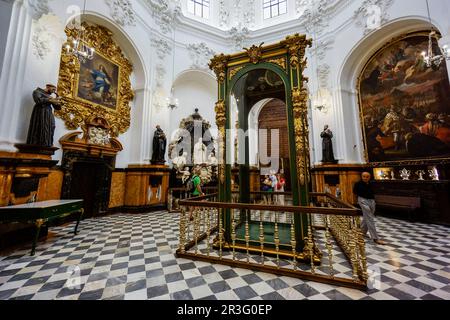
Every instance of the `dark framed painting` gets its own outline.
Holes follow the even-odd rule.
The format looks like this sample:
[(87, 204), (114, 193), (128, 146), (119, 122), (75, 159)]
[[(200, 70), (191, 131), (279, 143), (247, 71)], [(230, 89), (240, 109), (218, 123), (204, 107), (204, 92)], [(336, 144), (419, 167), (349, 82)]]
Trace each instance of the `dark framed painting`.
[(116, 110), (118, 102), (118, 89), (120, 85), (120, 66), (103, 56), (98, 52), (94, 52), (94, 56), (92, 60), (80, 61), (80, 66), (77, 93), (77, 97), (88, 102), (96, 104), (106, 108)]
[[(379, 50), (367, 63), (358, 80), (361, 120), (365, 142), (366, 156), (368, 162), (410, 161), (427, 159), (450, 158), (450, 87), (446, 63), (444, 60), (439, 68), (428, 68), (425, 62), (423, 53), (428, 51), (429, 38), (426, 32), (405, 35), (392, 41)], [(437, 40), (433, 38), (433, 49), (436, 54), (440, 53)]]

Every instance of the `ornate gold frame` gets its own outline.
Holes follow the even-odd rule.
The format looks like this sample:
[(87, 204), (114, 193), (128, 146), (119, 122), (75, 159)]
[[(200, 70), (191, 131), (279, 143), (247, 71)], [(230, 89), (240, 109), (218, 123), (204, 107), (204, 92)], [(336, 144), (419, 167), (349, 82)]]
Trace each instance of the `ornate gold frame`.
[[(58, 85), (58, 93), (62, 100), (62, 110), (55, 112), (55, 115), (63, 120), (67, 128), (71, 130), (75, 130), (80, 127), (84, 127), (84, 124), (94, 115), (105, 119), (111, 124), (111, 133), (113, 137), (117, 137), (127, 131), (130, 125), (130, 103), (134, 98), (134, 93), (131, 86), (130, 78), (133, 68), (131, 63), (123, 54), (121, 49), (116, 42), (112, 39), (113, 34), (110, 30), (102, 26), (96, 25), (92, 25), (82, 22), (82, 28), (84, 31), (83, 40), (89, 47), (94, 48), (99, 55), (119, 67), (119, 77), (117, 101), (116, 109), (111, 109), (77, 97), (77, 93), (80, 65), (78, 59), (71, 55), (68, 55), (64, 48), (62, 49)], [(74, 29), (66, 28), (65, 33), (69, 39), (79, 38), (80, 30)]]
[[(381, 47), (375, 51), (367, 61), (358, 76), (357, 81), (357, 86), (356, 88), (358, 96), (358, 104), (359, 118), (361, 130), (363, 136), (364, 148), (364, 159), (367, 164), (373, 167), (380, 167), (392, 165), (392, 166), (417, 165), (422, 165), (427, 163), (427, 161), (432, 161), (438, 163), (447, 163), (450, 159), (448, 158), (440, 158), (436, 157), (432, 158), (408, 159), (402, 160), (395, 160), (376, 162), (369, 162), (368, 149), (367, 150), (366, 132), (364, 122), (364, 114), (362, 108), (361, 85), (362, 76), (365, 72), (367, 68), (374, 59), (378, 54), (394, 44), (401, 41), (413, 37), (418, 36), (422, 36), (429, 37), (429, 31), (422, 30), (424, 31), (418, 31), (406, 33), (400, 35), (393, 38), (387, 42)], [(439, 32), (436, 36), (440, 37)]]

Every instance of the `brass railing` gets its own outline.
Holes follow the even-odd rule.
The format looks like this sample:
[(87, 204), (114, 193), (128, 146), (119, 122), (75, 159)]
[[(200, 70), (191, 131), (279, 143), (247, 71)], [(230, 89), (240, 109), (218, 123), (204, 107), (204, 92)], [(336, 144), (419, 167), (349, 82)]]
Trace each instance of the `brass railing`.
[[(186, 200), (192, 197), (192, 192), (185, 187), (180, 187), (178, 188), (169, 188), (168, 193), (168, 200), (167, 207), (169, 212), (180, 212), (181, 209), (179, 205), (179, 201), (184, 200)], [(202, 190), (206, 194), (212, 194), (217, 192), (219, 188), (215, 187), (203, 187)]]
[[(217, 201), (217, 194), (180, 201), (180, 240), (177, 252), (178, 257), (215, 263), (250, 269), (309, 280), (361, 289), (365, 289), (367, 285), (367, 264), (365, 254), (365, 244), (360, 225), (361, 211), (328, 194), (318, 193), (310, 194), (311, 206), (305, 207), (288, 205), (292, 195), (288, 193), (261, 193), (255, 192), (250, 194), (250, 203), (222, 203)], [(287, 205), (273, 205), (279, 195), (285, 196), (284, 200)], [(298, 240), (298, 229), (302, 234), (302, 245)], [(300, 229), (296, 226), (299, 222), (303, 225)]]

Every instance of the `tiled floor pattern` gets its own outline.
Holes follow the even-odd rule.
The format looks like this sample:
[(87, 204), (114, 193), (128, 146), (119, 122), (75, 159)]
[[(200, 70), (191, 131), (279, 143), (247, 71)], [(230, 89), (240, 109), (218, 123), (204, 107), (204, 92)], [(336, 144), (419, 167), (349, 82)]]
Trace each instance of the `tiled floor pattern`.
[[(376, 246), (371, 243), (367, 244), (367, 257), (370, 270), (375, 271), (374, 288), (366, 292), (247, 270), (175, 258), (174, 253), (178, 245), (178, 213), (157, 212), (145, 214), (121, 214), (86, 220), (80, 224), (80, 235), (72, 236), (73, 225), (54, 228), (50, 230), (53, 236), (40, 243), (35, 257), (29, 257), (29, 246), (6, 256), (0, 256), (0, 299), (168, 299), (182, 300), (197, 299), (215, 299), (226, 300), (249, 299), (289, 300), (304, 299), (319, 300), (342, 299), (450, 299), (450, 228), (441, 226), (418, 224), (384, 218), (377, 218), (379, 232), (387, 242), (388, 246)], [(341, 252), (335, 251), (335, 258), (341, 275), (350, 275), (350, 269)]]

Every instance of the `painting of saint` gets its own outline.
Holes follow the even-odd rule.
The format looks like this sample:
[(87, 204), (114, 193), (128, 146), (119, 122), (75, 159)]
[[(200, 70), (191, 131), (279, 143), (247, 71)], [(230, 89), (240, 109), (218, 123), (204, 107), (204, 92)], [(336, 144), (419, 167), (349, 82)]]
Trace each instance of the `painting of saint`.
[(78, 97), (89, 102), (97, 104), (107, 108), (116, 109), (117, 105), (117, 99), (119, 83), (119, 67), (96, 52), (92, 60), (80, 61), (80, 69), (78, 85)]
[[(373, 56), (365, 67), (360, 77), (359, 88), (361, 117), (363, 121), (363, 129), (366, 145), (366, 151), (369, 162), (380, 162), (450, 157), (450, 87), (447, 69), (445, 61), (437, 68), (428, 67), (424, 59), (423, 52), (427, 52), (429, 40), (428, 35), (415, 33), (391, 43), (379, 51)], [(434, 54), (441, 54), (436, 40), (434, 40)]]

